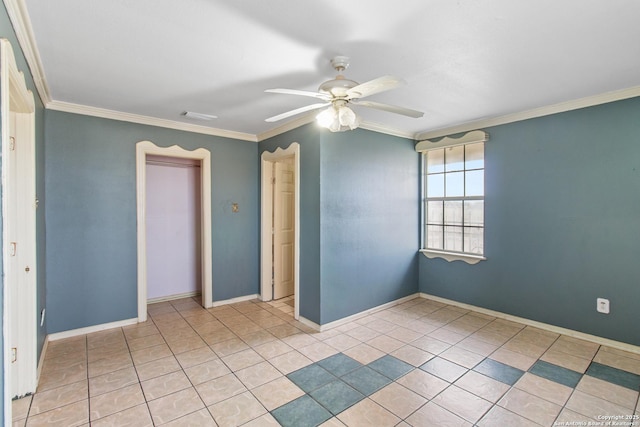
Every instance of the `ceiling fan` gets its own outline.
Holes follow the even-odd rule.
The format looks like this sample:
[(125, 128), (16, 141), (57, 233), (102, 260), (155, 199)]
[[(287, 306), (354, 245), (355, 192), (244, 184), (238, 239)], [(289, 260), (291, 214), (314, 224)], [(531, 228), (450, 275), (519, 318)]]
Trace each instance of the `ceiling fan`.
[(371, 101), (361, 101), (362, 98), (393, 89), (406, 84), (405, 80), (391, 76), (383, 76), (360, 84), (344, 77), (343, 72), (349, 65), (349, 58), (345, 56), (337, 56), (331, 60), (332, 67), (339, 73), (335, 78), (319, 85), (318, 92), (290, 89), (269, 89), (264, 92), (304, 96), (315, 98), (323, 101), (286, 112), (266, 119), (265, 122), (275, 122), (305, 112), (328, 107), (317, 115), (318, 124), (334, 132), (357, 128), (360, 120), (356, 113), (348, 106), (352, 105), (376, 109), (415, 118), (423, 117), (424, 113), (419, 111), (397, 106)]

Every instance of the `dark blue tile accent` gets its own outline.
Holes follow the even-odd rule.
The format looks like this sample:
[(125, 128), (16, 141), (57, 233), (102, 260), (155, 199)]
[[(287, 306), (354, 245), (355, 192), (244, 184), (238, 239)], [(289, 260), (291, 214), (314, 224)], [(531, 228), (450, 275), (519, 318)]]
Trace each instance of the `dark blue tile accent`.
[(363, 366), (342, 377), (342, 380), (366, 396), (368, 396), (391, 382), (388, 378), (366, 366)]
[(570, 387), (574, 389), (582, 377), (581, 373), (559, 366), (540, 360), (538, 360), (528, 371), (533, 374)]
[(509, 385), (513, 385), (524, 375), (524, 371), (499, 362), (492, 359), (486, 358), (472, 369), (480, 373), (504, 383)]
[(356, 403), (365, 398), (363, 394), (357, 391), (342, 381), (336, 380), (321, 387), (310, 393), (310, 396), (333, 414), (336, 415)]
[(342, 353), (339, 353), (334, 355), (317, 362), (317, 364), (321, 366), (326, 370), (334, 375), (339, 377), (344, 375), (364, 365), (359, 362)]
[(270, 412), (283, 427), (316, 427), (332, 417), (331, 413), (324, 408), (317, 402), (307, 395), (304, 395)]
[(449, 382), (453, 382), (466, 373), (468, 369), (440, 357), (436, 357), (431, 359), (421, 366), (419, 368)]
[(336, 377), (321, 367), (316, 364), (313, 364), (306, 367), (302, 368), (287, 375), (287, 377), (299, 387), (307, 393), (316, 389), (336, 379)]
[(639, 375), (622, 370), (595, 362), (592, 362), (587, 370), (585, 374), (630, 389), (636, 391), (640, 390), (640, 375)]
[(395, 380), (411, 371), (414, 367), (390, 355), (386, 355), (367, 365), (367, 366), (389, 378)]

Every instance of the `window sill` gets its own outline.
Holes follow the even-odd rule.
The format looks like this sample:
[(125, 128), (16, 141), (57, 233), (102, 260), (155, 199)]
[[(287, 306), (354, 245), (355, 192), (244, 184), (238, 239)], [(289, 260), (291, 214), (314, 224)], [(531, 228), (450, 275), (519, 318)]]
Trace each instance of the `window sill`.
[(448, 262), (457, 261), (463, 261), (469, 264), (474, 264), (487, 259), (484, 257), (479, 255), (475, 255), (455, 253), (450, 252), (433, 250), (421, 249), (420, 252), (425, 256), (430, 259), (435, 258), (441, 258), (447, 260)]

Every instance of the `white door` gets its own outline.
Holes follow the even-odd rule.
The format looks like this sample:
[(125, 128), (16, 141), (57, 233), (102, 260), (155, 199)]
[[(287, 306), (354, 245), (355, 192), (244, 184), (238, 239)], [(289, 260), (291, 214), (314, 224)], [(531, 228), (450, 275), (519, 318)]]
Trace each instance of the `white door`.
[(277, 299), (292, 295), (294, 291), (294, 264), (295, 220), (294, 204), (295, 200), (295, 184), (294, 167), (292, 159), (275, 162), (275, 173), (273, 215), (273, 280), (273, 298)]

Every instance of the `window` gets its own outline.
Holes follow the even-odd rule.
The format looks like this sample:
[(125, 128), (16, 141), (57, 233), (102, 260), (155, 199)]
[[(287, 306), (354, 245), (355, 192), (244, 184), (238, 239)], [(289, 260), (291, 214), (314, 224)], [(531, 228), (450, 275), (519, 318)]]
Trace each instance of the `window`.
[[(423, 153), (423, 170), (424, 184), (422, 242), (422, 250), (425, 255), (439, 255), (449, 260), (462, 259), (468, 262), (476, 262), (484, 258), (484, 145), (487, 134), (480, 132), (484, 138), (477, 140), (478, 132), (472, 132), (475, 138), (465, 137), (458, 139), (446, 138), (438, 143), (419, 143), (416, 149)], [(467, 140), (473, 140), (468, 143), (460, 143)]]

